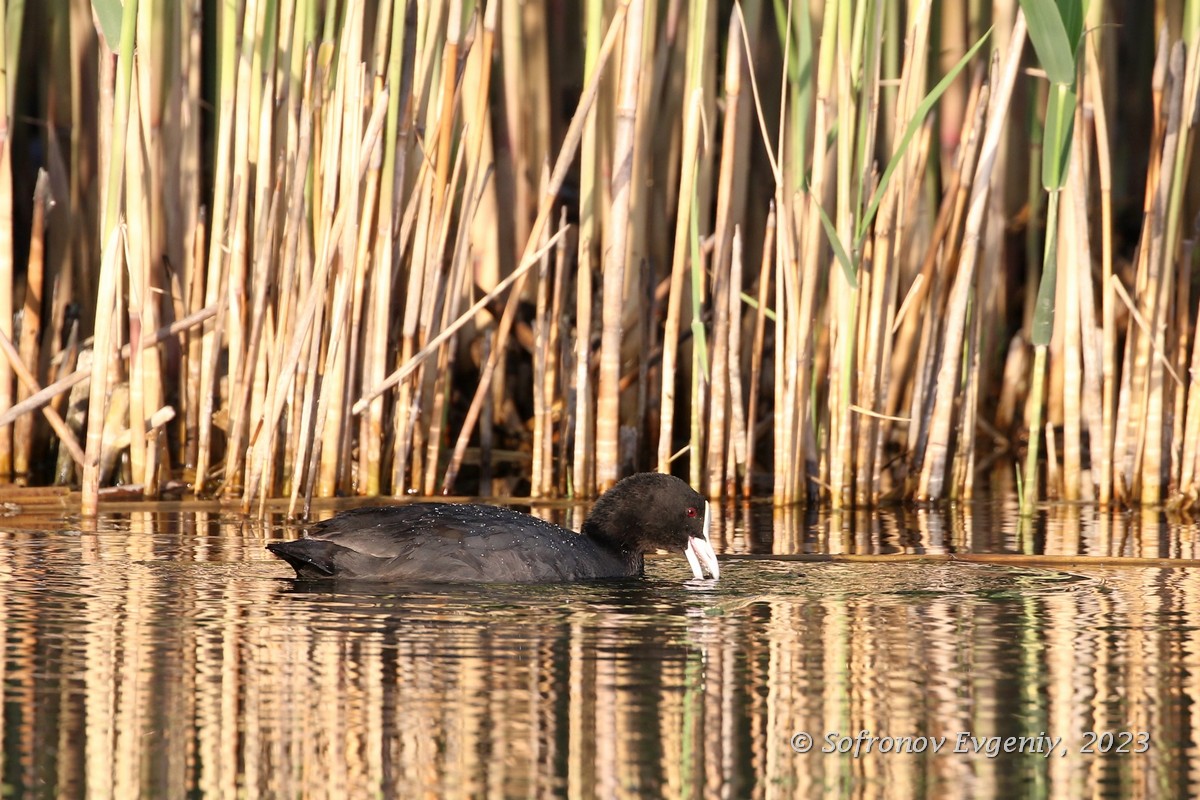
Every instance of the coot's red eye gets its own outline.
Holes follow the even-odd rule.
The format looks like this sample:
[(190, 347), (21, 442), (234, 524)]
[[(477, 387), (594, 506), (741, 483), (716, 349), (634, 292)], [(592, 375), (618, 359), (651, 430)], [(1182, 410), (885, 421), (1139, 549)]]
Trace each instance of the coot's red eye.
[(693, 518), (697, 516), (698, 512), (695, 507), (689, 507), (686, 512), (686, 514), (689, 518)]

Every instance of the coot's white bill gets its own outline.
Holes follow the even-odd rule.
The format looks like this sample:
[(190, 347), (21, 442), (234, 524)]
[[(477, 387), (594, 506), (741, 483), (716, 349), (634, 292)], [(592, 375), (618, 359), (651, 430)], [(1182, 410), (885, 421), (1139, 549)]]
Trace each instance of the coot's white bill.
[(690, 537), (685, 551), (685, 555), (696, 579), (704, 579), (704, 567), (709, 572), (714, 580), (719, 578), (720, 572), (716, 554), (710, 543), (711, 517), (710, 505), (706, 500), (703, 530), (703, 538), (697, 537)]

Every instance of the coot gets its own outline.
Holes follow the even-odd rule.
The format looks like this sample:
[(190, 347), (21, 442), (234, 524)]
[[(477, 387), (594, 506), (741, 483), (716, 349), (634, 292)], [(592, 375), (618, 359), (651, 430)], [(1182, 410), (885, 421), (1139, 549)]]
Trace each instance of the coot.
[(710, 517), (708, 503), (681, 479), (657, 473), (640, 473), (625, 478), (597, 500), (580, 534), (512, 509), (476, 504), (422, 503), (348, 510), (316, 525), (306, 538), (266, 545), (271, 552), (291, 564), (300, 579), (357, 579), (406, 582), (462, 583), (489, 582), (560, 582), (638, 576), (643, 574), (643, 553), (657, 549), (684, 551), (696, 578), (704, 578), (703, 566), (716, 580), (720, 570), (709, 539)]

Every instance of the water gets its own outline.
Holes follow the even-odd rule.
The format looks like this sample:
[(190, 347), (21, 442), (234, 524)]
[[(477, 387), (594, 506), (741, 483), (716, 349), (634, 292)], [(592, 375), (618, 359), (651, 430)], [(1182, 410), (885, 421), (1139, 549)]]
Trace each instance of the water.
[(68, 517), (28, 514), (0, 518), (0, 677), (3, 688), (0, 795), (34, 797), (705, 797), (1162, 797), (1200, 794), (1200, 585), (1194, 528), (1150, 513), (1109, 515), (1085, 508), (1054, 507), (1021, 533), (1010, 503), (965, 510), (814, 514), (758, 506), (725, 509), (714, 538), (724, 557), (720, 583), (693, 581), (681, 555), (651, 559), (647, 579), (569, 586), (362, 588), (297, 584), (262, 545), (295, 530), (182, 507), (108, 515), (90, 532)]

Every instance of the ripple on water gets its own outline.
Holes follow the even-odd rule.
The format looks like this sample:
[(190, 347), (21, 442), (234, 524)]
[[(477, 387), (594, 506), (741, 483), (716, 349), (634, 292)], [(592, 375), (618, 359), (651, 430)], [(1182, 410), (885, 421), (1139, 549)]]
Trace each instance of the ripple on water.
[[(174, 513), (105, 520), (93, 534), (59, 521), (36, 530), (0, 529), (0, 637), (5, 661), (3, 783), (16, 794), (144, 796), (250, 793), (266, 796), (789, 796), (902, 794), (936, 796), (1197, 795), (1200, 786), (1187, 765), (1197, 752), (1191, 731), (1200, 730), (1200, 573), (1186, 569), (917, 561), (825, 561), (724, 557), (721, 581), (696, 581), (680, 556), (649, 558), (646, 579), (562, 586), (411, 586), (299, 583), (262, 546), (281, 531), (226, 514)], [(1076, 735), (1085, 730), (1150, 729), (1157, 746), (1138, 758), (1070, 753), (1060, 759), (911, 755), (870, 760), (790, 750), (796, 731), (820, 733), (830, 728), (883, 735)], [(871, 515), (853, 535), (878, 524), (888, 547), (909, 547), (923, 524), (947, 541), (973, 541), (954, 532), (955, 520)], [(774, 541), (829, 542), (830, 529), (801, 533), (779, 529)], [(1055, 541), (1096, 540), (1057, 532)]]

